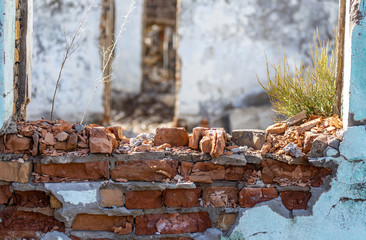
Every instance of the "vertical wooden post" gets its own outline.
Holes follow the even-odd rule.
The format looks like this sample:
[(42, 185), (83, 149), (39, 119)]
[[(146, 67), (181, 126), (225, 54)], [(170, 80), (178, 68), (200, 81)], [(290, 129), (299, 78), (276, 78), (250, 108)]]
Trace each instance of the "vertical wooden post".
[[(102, 63), (102, 69), (103, 69), (111, 48), (114, 43), (115, 14), (115, 5), (114, 0), (102, 0), (102, 6), (101, 27), (100, 40)], [(103, 124), (108, 125), (111, 120), (111, 84), (112, 62), (112, 58), (108, 63), (106, 67), (103, 75), (104, 81), (104, 92), (103, 99), (104, 115)]]
[(336, 89), (335, 97), (334, 110), (335, 114), (340, 115), (341, 115), (342, 105), (342, 98), (343, 82), (344, 72), (343, 74), (344, 66), (344, 56), (345, 26), (346, 0), (339, 0), (339, 13), (338, 32), (337, 53), (337, 68)]
[(17, 14), (16, 21), (19, 25), (20, 29), (17, 29), (20, 33), (18, 37), (16, 35), (16, 47), (19, 53), (18, 63), (16, 60), (15, 64), (14, 69), (16, 69), (14, 79), (14, 104), (15, 102), (14, 114), (15, 120), (22, 121), (26, 121), (26, 108), (30, 101), (31, 97), (32, 71), (32, 59), (33, 37), (33, 0), (18, 0), (17, 11), (21, 14)]

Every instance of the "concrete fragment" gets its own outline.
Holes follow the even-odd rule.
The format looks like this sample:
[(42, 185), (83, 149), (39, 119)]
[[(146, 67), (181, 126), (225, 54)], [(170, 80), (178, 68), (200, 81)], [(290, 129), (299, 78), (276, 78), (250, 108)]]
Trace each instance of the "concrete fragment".
[(292, 143), (290, 143), (286, 145), (283, 150), (287, 153), (292, 155), (297, 158), (303, 157), (304, 155), (298, 147), (298, 146)]
[(63, 233), (56, 231), (51, 231), (53, 232), (49, 232), (44, 235), (41, 239), (42, 240), (70, 240), (72, 239), (68, 237), (68, 236)]
[(332, 147), (328, 146), (327, 146), (324, 151), (323, 154), (324, 156), (331, 157), (338, 157), (339, 155), (339, 151), (336, 149)]
[(340, 141), (338, 138), (333, 137), (329, 139), (328, 140), (328, 145), (333, 148), (338, 150), (339, 149)]

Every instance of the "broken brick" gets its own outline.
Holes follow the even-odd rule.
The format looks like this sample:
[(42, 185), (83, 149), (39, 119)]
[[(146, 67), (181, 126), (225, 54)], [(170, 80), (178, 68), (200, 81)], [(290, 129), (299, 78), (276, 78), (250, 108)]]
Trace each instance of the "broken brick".
[(203, 194), (203, 202), (204, 206), (223, 207), (231, 207), (235, 208), (237, 203), (238, 197), (238, 192), (237, 188), (233, 187), (208, 187), (204, 189)]
[(266, 188), (247, 188), (245, 187), (240, 191), (239, 196), (239, 202), (240, 206), (244, 208), (248, 207), (252, 207), (257, 204), (261, 202), (268, 201), (277, 197), (278, 195), (277, 191), (274, 187)]
[(307, 204), (311, 196), (311, 193), (309, 192), (293, 191), (283, 191), (285, 192), (281, 192), (280, 195), (282, 202), (284, 205), (288, 210), (301, 209), (305, 209), (307, 208)]
[(133, 216), (112, 216), (104, 215), (82, 214), (78, 214), (75, 218), (74, 222), (72, 224), (72, 230), (89, 231), (107, 231), (116, 233), (121, 234), (127, 234), (132, 232), (133, 222)]
[(167, 143), (171, 145), (172, 146), (187, 146), (189, 141), (189, 137), (185, 129), (183, 128), (157, 128), (154, 140), (154, 144), (155, 146), (159, 146), (165, 143)]

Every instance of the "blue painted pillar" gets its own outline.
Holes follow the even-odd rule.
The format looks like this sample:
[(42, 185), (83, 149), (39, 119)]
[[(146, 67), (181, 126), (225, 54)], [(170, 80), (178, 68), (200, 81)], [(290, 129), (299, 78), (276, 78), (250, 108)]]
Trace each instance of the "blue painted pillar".
[(366, 11), (366, 0), (347, 0), (346, 11), (345, 45), (345, 57), (344, 80), (343, 103), (343, 118), (346, 127), (366, 125), (366, 17), (365, 19)]
[(366, 159), (366, 74), (366, 0), (347, 0), (346, 5), (345, 47), (344, 72), (343, 105), (343, 115), (344, 125), (347, 130), (344, 136), (344, 140), (341, 146), (341, 153), (350, 161)]
[(10, 118), (13, 112), (13, 90), (14, 74), (13, 70), (14, 64), (15, 34), (15, 0), (0, 0), (0, 66), (0, 128), (2, 127), (4, 122)]

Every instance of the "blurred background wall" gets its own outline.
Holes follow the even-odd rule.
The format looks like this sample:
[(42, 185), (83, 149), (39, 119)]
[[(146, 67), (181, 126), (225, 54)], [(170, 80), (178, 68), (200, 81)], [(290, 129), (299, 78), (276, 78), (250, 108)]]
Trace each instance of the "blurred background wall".
[[(227, 130), (239, 128), (265, 128), (271, 121), (272, 114), (267, 96), (260, 87), (257, 78), (264, 79), (266, 74), (265, 55), (272, 64), (277, 60), (278, 52), (286, 48), (287, 57), (292, 61), (302, 57), (305, 63), (310, 60), (309, 44), (312, 40), (314, 31), (318, 28), (321, 40), (333, 39), (338, 16), (338, 0), (332, 0), (152, 0), (136, 0), (133, 11), (117, 46), (113, 63), (112, 88), (112, 119), (132, 127), (137, 124), (146, 128), (164, 123), (192, 127), (203, 123), (218, 127), (224, 126)], [(70, 40), (91, 1), (51, 0), (36, 0), (34, 4), (34, 43), (32, 100), (27, 109), (29, 119), (38, 119), (42, 116), (47, 117), (51, 108), (52, 97), (55, 84), (64, 53), (64, 27), (66, 37)], [(72, 121), (79, 121), (101, 72), (101, 59), (99, 45), (102, 0), (97, 0), (83, 27), (82, 34), (79, 40), (80, 46), (66, 63), (56, 101), (55, 116)], [(102, 98), (102, 86), (100, 86), (88, 114), (88, 121), (100, 121), (103, 115)], [(123, 17), (127, 12), (130, 1), (121, 1), (115, 0), (115, 32), (119, 31)]]

